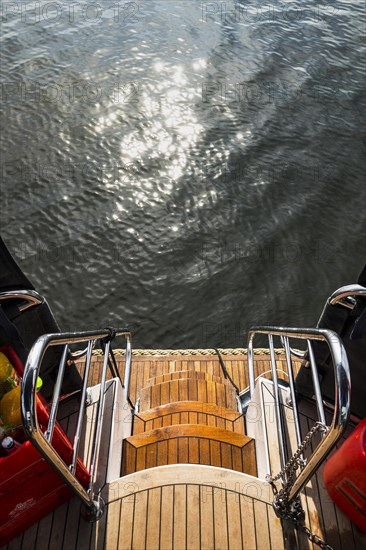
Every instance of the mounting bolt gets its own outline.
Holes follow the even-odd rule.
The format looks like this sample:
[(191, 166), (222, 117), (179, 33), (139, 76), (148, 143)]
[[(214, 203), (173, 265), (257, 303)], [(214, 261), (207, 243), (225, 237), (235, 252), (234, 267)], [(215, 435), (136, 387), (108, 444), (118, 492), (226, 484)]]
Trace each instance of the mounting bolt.
[(86, 397), (85, 401), (87, 406), (91, 405), (92, 403), (92, 396), (90, 390), (91, 389), (87, 389), (86, 393)]
[(105, 503), (103, 499), (99, 495), (93, 498), (95, 499), (91, 503), (90, 507), (82, 503), (81, 510), (81, 514), (84, 520), (93, 523), (99, 520), (103, 515), (105, 511)]

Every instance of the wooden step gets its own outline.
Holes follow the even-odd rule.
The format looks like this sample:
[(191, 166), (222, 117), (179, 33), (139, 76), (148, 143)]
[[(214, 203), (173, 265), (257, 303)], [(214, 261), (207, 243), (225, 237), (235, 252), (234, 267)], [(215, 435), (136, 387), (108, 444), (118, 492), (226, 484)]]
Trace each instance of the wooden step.
[(230, 381), (222, 376), (216, 376), (210, 373), (202, 371), (190, 370), (186, 370), (180, 371), (171, 372), (159, 375), (152, 378), (146, 381), (145, 387), (151, 386), (171, 380), (187, 378), (192, 379), (208, 380), (212, 381), (231, 385)]
[(250, 475), (256, 476), (256, 465), (254, 440), (250, 437), (217, 427), (198, 425), (190, 425), (186, 424), (159, 428), (148, 432), (132, 436), (124, 440), (122, 475), (126, 475), (146, 469), (169, 464), (185, 463), (209, 465), (226, 468), (246, 473)]
[(139, 412), (134, 418), (133, 434), (135, 435), (165, 426), (181, 424), (198, 424), (218, 427), (238, 433), (245, 434), (244, 427), (244, 420), (243, 415), (236, 411), (223, 407), (219, 407), (213, 404), (193, 401), (181, 401), (160, 406), (143, 412)]
[(237, 411), (237, 402), (235, 389), (230, 385), (214, 382), (210, 380), (187, 379), (182, 379), (172, 380), (144, 388), (139, 392), (140, 400), (140, 411), (145, 411), (162, 405), (179, 401), (200, 401), (203, 403), (209, 403)]

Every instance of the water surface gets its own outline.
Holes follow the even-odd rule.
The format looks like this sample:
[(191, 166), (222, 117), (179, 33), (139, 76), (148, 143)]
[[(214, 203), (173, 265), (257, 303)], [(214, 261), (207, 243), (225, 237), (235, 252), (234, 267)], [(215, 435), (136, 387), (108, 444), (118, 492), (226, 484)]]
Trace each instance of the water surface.
[(364, 109), (364, 7), (362, 2), (277, 2), (272, 4), (227, 2), (200, 3), (195, 0), (151, 0), (103, 5), (82, 1), (71, 8), (68, 2), (33, 4), (4, 4), (2, 35), (2, 205), (1, 234), (23, 269), (49, 301), (63, 329), (82, 329), (109, 325), (134, 327), (136, 346), (172, 347), (243, 346), (245, 333), (251, 324), (314, 326), (327, 296), (338, 286), (354, 282), (365, 261)]

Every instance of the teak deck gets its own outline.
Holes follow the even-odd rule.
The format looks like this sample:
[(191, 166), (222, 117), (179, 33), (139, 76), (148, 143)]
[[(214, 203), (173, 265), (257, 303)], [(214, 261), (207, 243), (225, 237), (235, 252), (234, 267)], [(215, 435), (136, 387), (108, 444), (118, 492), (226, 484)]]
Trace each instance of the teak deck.
[[(7, 550), (47, 550), (114, 549), (235, 550), (313, 548), (306, 538), (295, 531), (291, 525), (282, 524), (275, 515), (271, 504), (273, 497), (270, 487), (247, 474), (214, 467), (234, 468), (232, 449), (240, 448), (244, 440), (251, 440), (245, 434), (241, 415), (229, 406), (226, 397), (232, 388), (222, 378), (222, 372), (216, 356), (188, 356), (148, 357), (133, 357), (130, 396), (133, 405), (144, 387), (149, 409), (140, 411), (135, 420), (134, 434), (125, 445), (130, 445), (135, 455), (125, 462), (133, 473), (104, 486), (102, 494), (107, 503), (105, 514), (99, 522), (90, 525), (80, 518), (80, 503), (73, 498), (6, 545)], [(360, 550), (366, 547), (365, 538), (334, 505), (326, 493), (321, 469), (308, 485), (302, 500), (308, 526), (337, 550)], [(235, 383), (242, 389), (248, 386), (247, 356), (224, 356), (225, 365)], [(199, 466), (193, 464), (158, 466), (169, 456), (168, 445), (176, 440), (175, 435), (187, 440), (182, 462), (200, 462), (200, 455), (210, 466)], [(269, 355), (255, 356), (256, 375), (270, 370)], [(98, 384), (102, 358), (97, 356), (93, 360), (93, 367), (89, 385)], [(146, 451), (141, 463), (144, 467), (152, 459), (150, 470), (137, 471), (137, 452), (140, 448)], [(312, 422), (311, 414), (303, 411), (300, 417), (306, 434)], [(173, 373), (204, 370), (209, 376), (190, 376)], [(215, 459), (207, 458), (213, 454), (207, 443), (214, 434)], [(166, 403), (166, 394), (172, 391), (175, 404)], [(124, 357), (117, 357), (120, 373), (124, 370)], [(71, 432), (73, 422), (70, 416), (70, 421), (64, 420), (63, 425)], [(285, 362), (279, 356), (277, 366), (285, 371)], [(153, 445), (154, 449), (149, 459), (146, 449)], [(227, 445), (230, 450), (223, 448), (219, 445)], [(215, 462), (220, 457), (221, 463)]]

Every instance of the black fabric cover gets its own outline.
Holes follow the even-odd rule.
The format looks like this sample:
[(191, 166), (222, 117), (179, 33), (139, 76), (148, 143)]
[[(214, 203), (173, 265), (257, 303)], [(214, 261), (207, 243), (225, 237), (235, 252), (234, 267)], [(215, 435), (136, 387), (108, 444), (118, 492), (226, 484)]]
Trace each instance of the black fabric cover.
[(9, 252), (2, 238), (0, 236), (0, 291), (15, 290), (35, 290), (33, 286), (21, 270)]
[(28, 355), (28, 353), (16, 328), (5, 313), (0, 305), (0, 346), (5, 345), (3, 344), (11, 343), (11, 345), (14, 350), (24, 365)]
[[(361, 419), (366, 416), (366, 298), (357, 298), (355, 309), (351, 310), (339, 305), (334, 306), (326, 304), (318, 323), (318, 328), (325, 328), (333, 330), (341, 336), (347, 355), (350, 367), (351, 381), (351, 413)], [(327, 344), (320, 342), (314, 342), (313, 347), (318, 367), (321, 383), (322, 394), (327, 401), (334, 402), (334, 377), (331, 359)], [(303, 365), (298, 374), (296, 381), (296, 388), (299, 394), (312, 396), (313, 392), (312, 378), (310, 369)], [(358, 284), (366, 287), (366, 265), (358, 278)]]
[[(30, 309), (11, 317), (11, 320), (20, 335), (25, 348), (29, 351), (37, 338), (42, 335), (48, 333), (59, 333), (60, 329), (47, 303), (30, 308)], [(62, 356), (62, 346), (57, 346), (48, 349), (43, 359), (40, 373), (43, 383), (41, 393), (49, 401), (52, 396), (54, 384), (56, 380), (58, 367)], [(62, 388), (62, 393), (67, 394), (81, 388), (81, 378), (74, 364), (69, 365), (71, 366), (66, 366)]]
[[(42, 335), (48, 333), (59, 333), (60, 329), (47, 303), (42, 304), (20, 312), (14, 299), (1, 301), (0, 328), (0, 341), (9, 342), (24, 363), (33, 344)], [(8, 290), (34, 290), (33, 286), (22, 272), (10, 254), (3, 240), (0, 237), (0, 292)], [(46, 399), (51, 400), (54, 384), (56, 380), (58, 367), (63, 349), (59, 346), (48, 350), (45, 355), (40, 373), (43, 383), (41, 392)], [(66, 367), (62, 389), (62, 393), (67, 394), (81, 388), (82, 380), (73, 362), (71, 365)]]

